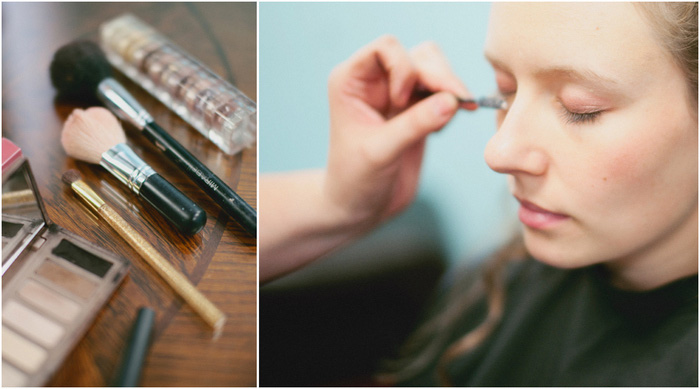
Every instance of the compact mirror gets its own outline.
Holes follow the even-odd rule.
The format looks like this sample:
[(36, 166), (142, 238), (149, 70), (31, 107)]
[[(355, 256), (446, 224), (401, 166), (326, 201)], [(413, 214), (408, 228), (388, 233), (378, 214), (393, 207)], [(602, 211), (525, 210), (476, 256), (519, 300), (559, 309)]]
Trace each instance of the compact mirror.
[(7, 270), (23, 251), (28, 246), (32, 243), (34, 239), (47, 223), (44, 217), (43, 208), (39, 200), (28, 162), (23, 158), (17, 161), (18, 167), (14, 169), (9, 169), (7, 178), (3, 171), (2, 199), (2, 274), (4, 275)]

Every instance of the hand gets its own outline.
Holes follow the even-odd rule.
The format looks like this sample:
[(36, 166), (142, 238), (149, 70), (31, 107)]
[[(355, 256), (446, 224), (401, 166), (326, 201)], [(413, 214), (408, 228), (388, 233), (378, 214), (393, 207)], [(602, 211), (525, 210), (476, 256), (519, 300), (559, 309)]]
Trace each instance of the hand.
[[(329, 98), (331, 114), (331, 136), (329, 162), (325, 170), (262, 175), (260, 179), (260, 235), (259, 239), (260, 281), (265, 282), (297, 269), (351, 241), (406, 207), (415, 196), (426, 136), (440, 129), (452, 118), (458, 108), (455, 96), (470, 97), (469, 92), (452, 72), (440, 50), (433, 44), (423, 44), (407, 53), (393, 37), (383, 37), (363, 48), (333, 71), (329, 80)], [(422, 89), (437, 93), (418, 102), (411, 98), (414, 91)]]
[[(421, 44), (408, 53), (394, 37), (385, 36), (364, 47), (333, 70), (329, 80), (329, 95), (331, 126), (329, 160), (323, 184), (325, 197), (350, 225), (363, 225), (370, 227), (392, 216), (410, 204), (416, 193), (426, 138), (431, 133), (439, 130), (451, 119), (458, 109), (457, 97), (470, 98), (470, 92), (453, 73), (446, 59), (437, 46), (431, 43)], [(417, 102), (412, 99), (412, 93), (421, 89), (437, 93)]]

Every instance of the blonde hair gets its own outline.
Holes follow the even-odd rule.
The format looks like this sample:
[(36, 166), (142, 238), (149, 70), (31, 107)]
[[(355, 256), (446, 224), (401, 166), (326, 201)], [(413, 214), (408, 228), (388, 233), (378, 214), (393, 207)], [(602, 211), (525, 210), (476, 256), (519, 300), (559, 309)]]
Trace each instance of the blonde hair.
[[(384, 370), (390, 372), (378, 375), (378, 379), (383, 383), (392, 384), (415, 377), (437, 359), (438, 361), (436, 374), (440, 384), (446, 386), (451, 384), (447, 371), (447, 366), (458, 357), (472, 351), (488, 337), (501, 320), (506, 299), (505, 294), (504, 270), (509, 262), (526, 258), (528, 254), (521, 236), (516, 236), (485, 263), (480, 283), (468, 278), (457, 280), (447, 296), (440, 312), (429, 319), (412, 335), (404, 346), (401, 357), (386, 365)], [(660, 44), (671, 54), (674, 61), (683, 72), (687, 81), (689, 104), (697, 116), (698, 100), (698, 3), (634, 3), (636, 7), (649, 24)], [(478, 300), (486, 295), (488, 310), (486, 317), (480, 325), (451, 343), (447, 344), (452, 333), (457, 328), (457, 322), (466, 310), (475, 305)]]
[(691, 106), (697, 113), (698, 103), (698, 2), (647, 2), (634, 4), (649, 24), (659, 42), (671, 55), (674, 61), (684, 73), (687, 83)]

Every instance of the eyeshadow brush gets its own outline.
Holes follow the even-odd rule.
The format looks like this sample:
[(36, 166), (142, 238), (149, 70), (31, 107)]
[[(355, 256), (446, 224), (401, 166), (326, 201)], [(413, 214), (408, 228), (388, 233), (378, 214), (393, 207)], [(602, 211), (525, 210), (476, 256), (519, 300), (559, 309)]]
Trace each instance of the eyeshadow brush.
[(101, 217), (133, 248), (139, 253), (142, 257), (175, 291), (186, 302), (197, 312), (208, 325), (214, 329), (214, 338), (218, 338), (220, 334), (226, 319), (224, 314), (193, 286), (189, 280), (175, 269), (167, 260), (134, 229), (111, 207), (82, 180), (80, 173), (76, 170), (71, 169), (63, 174), (62, 180)]
[(111, 65), (98, 45), (90, 41), (78, 41), (63, 46), (56, 52), (50, 65), (50, 74), (52, 83), (60, 95), (75, 99), (96, 98), (101, 101), (115, 114), (121, 119), (129, 122), (142, 132), (147, 139), (154, 144), (180, 169), (186, 173), (196, 184), (251, 235), (257, 236), (257, 212), (217, 176), (158, 125), (146, 109), (141, 106), (127, 90), (112, 77)]
[(201, 230), (206, 222), (206, 214), (204, 210), (152, 169), (127, 146), (124, 132), (117, 118), (106, 109), (101, 107), (92, 107), (86, 110), (77, 109), (73, 111), (64, 124), (61, 136), (61, 142), (66, 153), (73, 158), (102, 166), (138, 195), (154, 207), (183, 233), (191, 235)]
[[(503, 109), (507, 109), (508, 105), (506, 101), (499, 97), (495, 96), (488, 96), (475, 99), (469, 99), (457, 97), (458, 104), (464, 108), (471, 111), (481, 108), (490, 108), (502, 110)], [(420, 89), (413, 92), (412, 98), (417, 100), (429, 97), (436, 92)]]

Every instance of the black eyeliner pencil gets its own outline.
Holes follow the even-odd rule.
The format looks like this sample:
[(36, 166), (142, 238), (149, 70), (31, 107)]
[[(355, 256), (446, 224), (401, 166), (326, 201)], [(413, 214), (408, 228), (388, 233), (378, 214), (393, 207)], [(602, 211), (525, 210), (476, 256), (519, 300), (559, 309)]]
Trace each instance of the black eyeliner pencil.
[(115, 380), (112, 386), (119, 387), (133, 387), (138, 386), (140, 380), (142, 369), (149, 345), (155, 314), (154, 310), (142, 306), (139, 310), (134, 324), (131, 333), (123, 359)]
[(50, 66), (50, 73), (52, 82), (62, 96), (79, 99), (89, 97), (95, 97), (101, 101), (117, 116), (135, 126), (173, 162), (228, 214), (234, 218), (248, 233), (255, 237), (257, 236), (257, 212), (217, 176), (156, 123), (151, 116), (133, 97), (125, 88), (112, 78), (112, 68), (99, 46), (92, 41), (77, 41), (64, 46), (56, 52)]

